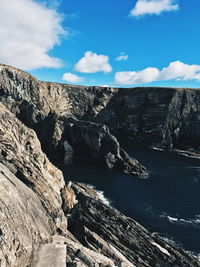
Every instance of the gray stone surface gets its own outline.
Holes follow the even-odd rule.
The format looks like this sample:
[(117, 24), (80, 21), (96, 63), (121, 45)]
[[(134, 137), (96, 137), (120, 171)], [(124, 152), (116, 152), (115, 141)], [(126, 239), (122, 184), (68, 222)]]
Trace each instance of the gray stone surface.
[[(62, 174), (48, 159), (42, 148), (52, 160), (65, 158), (68, 148), (70, 152), (66, 155), (84, 159), (88, 157), (91, 162), (95, 161), (109, 167), (139, 175), (146, 171), (136, 160), (130, 158), (122, 148), (113, 133), (119, 137), (125, 137), (133, 143), (170, 148), (178, 148), (180, 144), (195, 149), (194, 153), (198, 154), (199, 130), (199, 92), (194, 90), (153, 88), (131, 89), (121, 89), (71, 86), (37, 81), (34, 77), (24, 72), (8, 66), (0, 65), (0, 218), (0, 267), (19, 267), (64, 266), (65, 262), (67, 266), (154, 267), (198, 267), (200, 263), (183, 251), (174, 248), (158, 237), (150, 233), (135, 221), (125, 216), (116, 210), (105, 205), (94, 190), (86, 186), (70, 182), (66, 185)], [(82, 153), (80, 146), (84, 147)]]
[[(3, 65), (1, 65), (0, 76), (0, 100), (26, 125), (35, 130), (41, 142), (43, 149), (50, 159), (55, 160), (64, 160), (66, 154), (72, 154), (69, 146), (70, 151), (66, 151), (66, 141), (74, 140), (72, 145), (75, 152), (80, 148), (80, 137), (75, 141), (75, 136), (79, 137), (77, 132), (76, 136), (73, 131), (74, 126), (78, 130), (76, 121), (73, 127), (68, 122), (69, 118), (78, 119), (82, 119), (79, 125), (79, 136), (85, 137), (82, 141), (82, 147), (89, 148), (83, 150), (82, 153), (74, 153), (75, 160), (86, 159), (105, 165), (110, 168), (114, 168), (124, 172), (136, 175), (142, 175), (146, 172), (145, 168), (135, 160), (129, 157), (127, 153), (121, 149), (118, 141), (109, 131), (108, 127), (101, 125), (88, 123), (88, 120), (96, 116), (109, 102), (111, 98), (119, 90), (115, 89), (70, 86), (59, 84), (42, 82), (38, 81), (30, 75), (14, 68)], [(96, 143), (96, 135), (100, 139), (106, 143), (99, 146), (102, 148), (97, 150), (94, 144)], [(101, 149), (107, 149), (104, 153)], [(71, 134), (71, 137), (67, 132), (68, 130)], [(93, 153), (93, 159), (90, 158)]]
[(38, 247), (40, 243), (47, 242), (51, 235), (56, 232), (58, 228), (65, 231), (67, 227), (67, 221), (62, 208), (62, 200), (60, 192), (64, 187), (65, 183), (61, 171), (51, 164), (41, 149), (40, 143), (34, 131), (28, 128), (24, 125), (0, 102), (0, 226), (1, 234), (0, 239), (1, 243), (0, 258), (0, 266), (19, 267), (29, 266), (31, 261), (33, 261)]
[(66, 267), (66, 240), (64, 237), (57, 235), (56, 235), (52, 237), (52, 241), (53, 242), (42, 245), (41, 246), (38, 255), (38, 257), (37, 262), (32, 266), (39, 267)]
[(141, 176), (147, 174), (146, 168), (141, 165), (138, 161), (128, 156), (128, 154), (121, 148), (119, 143), (117, 139), (109, 132), (109, 128), (107, 126), (90, 122), (77, 120), (71, 120), (70, 122), (66, 122), (65, 130), (63, 135), (63, 139), (67, 139), (71, 146), (73, 147), (75, 159), (80, 161), (87, 162), (92, 162), (103, 165), (110, 169), (115, 169), (122, 172), (135, 175), (139, 175)]
[(30, 265), (36, 254), (38, 246), (42, 242), (47, 242), (50, 238), (53, 232), (52, 228), (53, 226), (53, 221), (43, 207), (39, 197), (13, 174), (6, 166), (0, 163), (0, 236), (0, 266), (3, 267), (21, 267), (30, 266)]

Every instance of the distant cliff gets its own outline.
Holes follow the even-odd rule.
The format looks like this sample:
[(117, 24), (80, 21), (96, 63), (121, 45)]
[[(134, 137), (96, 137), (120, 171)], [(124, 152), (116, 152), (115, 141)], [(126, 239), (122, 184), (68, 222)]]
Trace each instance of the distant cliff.
[[(74, 151), (74, 158), (77, 160), (85, 160), (94, 162), (119, 171), (136, 175), (144, 175), (148, 172), (141, 164), (134, 159), (130, 158), (127, 154), (121, 147), (117, 139), (110, 133), (109, 128), (104, 126), (104, 123), (96, 123), (93, 119), (105, 106), (113, 95), (118, 91), (114, 89), (92, 88), (69, 86), (61, 84), (41, 82), (37, 80), (30, 75), (26, 73), (11, 67), (0, 65), (0, 99), (5, 105), (11, 111), (27, 126), (35, 130), (41, 142), (43, 150), (52, 161), (59, 160), (63, 160), (67, 152), (64, 143), (68, 143)], [(87, 123), (88, 120), (93, 120), (93, 123)], [(76, 131), (73, 131), (74, 127), (76, 127)], [(82, 122), (77, 124), (81, 120)]]
[(153, 235), (132, 219), (125, 216), (115, 209), (104, 204), (96, 191), (85, 185), (74, 183), (65, 184), (63, 173), (51, 163), (48, 158), (53, 162), (66, 159), (67, 155), (72, 155), (76, 160), (87, 161), (134, 175), (143, 175), (148, 171), (136, 160), (131, 158), (121, 147), (119, 140), (124, 139), (140, 146), (158, 146), (164, 148), (180, 147), (193, 148), (198, 154), (198, 102), (199, 92), (194, 90), (152, 88), (130, 89), (121, 89), (71, 86), (53, 83), (40, 82), (30, 75), (20, 70), (0, 64), (0, 248), (0, 267), (39, 267), (54, 264), (54, 267), (75, 266), (82, 266), (157, 267), (198, 267), (200, 263), (181, 249), (177, 249), (168, 244), (156, 235)]
[[(42, 82), (37, 80), (29, 74), (8, 66), (0, 65), (0, 99), (22, 122), (36, 131), (44, 150), (50, 158), (54, 154), (58, 158), (63, 158), (63, 134), (67, 119), (72, 118), (76, 120), (89, 121), (98, 124), (104, 124), (108, 126), (111, 134), (115, 136), (118, 140), (142, 147), (156, 147), (168, 150), (175, 149), (179, 149), (187, 151), (191, 155), (198, 155), (200, 152), (200, 90), (196, 89), (164, 88), (114, 88), (92, 87), (77, 86), (54, 83)], [(91, 147), (85, 143), (84, 153), (91, 151)], [(55, 149), (57, 153), (52, 153)]]

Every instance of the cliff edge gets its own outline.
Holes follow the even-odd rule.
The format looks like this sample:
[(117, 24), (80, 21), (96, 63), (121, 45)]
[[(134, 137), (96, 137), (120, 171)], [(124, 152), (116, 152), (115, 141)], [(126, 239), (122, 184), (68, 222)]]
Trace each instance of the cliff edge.
[[(120, 89), (104, 88), (88, 88), (41, 82), (24, 72), (8, 66), (0, 65), (0, 211), (0, 267), (41, 267), (46, 266), (63, 267), (83, 266), (137, 267), (141, 266), (150, 267), (171, 267), (199, 267), (200, 263), (184, 251), (173, 247), (156, 235), (152, 234), (132, 219), (125, 216), (113, 208), (106, 205), (96, 191), (86, 185), (70, 182), (66, 185), (62, 172), (51, 163), (46, 154), (50, 157), (53, 162), (64, 159), (71, 153), (76, 160), (88, 161), (100, 164), (104, 166), (135, 175), (143, 175), (147, 171), (140, 163), (130, 157), (121, 147), (118, 141), (123, 134), (120, 130), (121, 121), (116, 125), (114, 119), (118, 111), (113, 106), (116, 100), (127, 98)], [(190, 99), (182, 113), (187, 118), (199, 105), (189, 107)], [(197, 95), (196, 91), (189, 90), (189, 95)], [(129, 106), (128, 112), (134, 112), (134, 107)], [(129, 128), (125, 128), (128, 134), (134, 134)], [(166, 89), (169, 92), (179, 92), (174, 89)], [(173, 115), (167, 112), (165, 118)], [(165, 102), (165, 108), (170, 107)], [(167, 92), (167, 99), (171, 102)], [(134, 94), (138, 89), (133, 89)], [(174, 110), (177, 105), (172, 105)], [(182, 120), (181, 114), (178, 119)], [(153, 127), (150, 122), (149, 127)], [(111, 115), (113, 119), (109, 119)]]

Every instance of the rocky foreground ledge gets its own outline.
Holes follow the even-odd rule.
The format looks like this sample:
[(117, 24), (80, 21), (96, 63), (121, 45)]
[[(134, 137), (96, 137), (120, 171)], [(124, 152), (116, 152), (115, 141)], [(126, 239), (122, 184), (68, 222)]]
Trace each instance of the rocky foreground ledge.
[[(88, 266), (147, 267), (169, 267), (192, 267), (200, 266), (199, 262), (182, 250), (173, 247), (158, 237), (153, 235), (132, 219), (125, 216), (113, 208), (104, 204), (96, 191), (85, 185), (74, 183), (65, 184), (63, 173), (52, 164), (42, 150), (46, 152), (48, 156), (54, 155), (51, 160), (58, 158), (62, 159), (71, 151), (76, 158), (86, 156), (105, 166), (115, 168), (121, 171), (127, 170), (141, 174), (146, 170), (136, 160), (132, 160), (121, 148), (117, 140), (110, 131), (108, 127), (94, 121), (90, 122), (89, 118), (96, 117), (118, 92), (118, 89), (111, 89), (67, 87), (63, 85), (44, 83), (38, 81), (28, 74), (8, 66), (0, 65), (0, 215), (0, 267), (41, 267)], [(80, 105), (76, 106), (79, 100)]]

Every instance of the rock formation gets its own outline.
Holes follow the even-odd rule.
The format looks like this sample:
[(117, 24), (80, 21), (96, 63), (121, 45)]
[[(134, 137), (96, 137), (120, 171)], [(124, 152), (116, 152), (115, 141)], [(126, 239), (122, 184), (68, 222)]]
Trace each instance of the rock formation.
[[(98, 88), (83, 88), (71, 87), (59, 84), (40, 82), (28, 74), (8, 66), (0, 65), (0, 100), (26, 125), (35, 130), (41, 142), (43, 149), (52, 160), (63, 160), (66, 152), (64, 148), (64, 141), (70, 142), (66, 137), (66, 133), (71, 124), (68, 125), (66, 121), (70, 118), (79, 119), (85, 119), (92, 114), (96, 114), (104, 107), (116, 90), (104, 90), (104, 93)], [(135, 160), (129, 157), (119, 146), (117, 139), (110, 134), (107, 126), (98, 125), (91, 127), (92, 124), (87, 122), (80, 124), (84, 127), (78, 131), (94, 132), (96, 126), (96, 134), (100, 137), (104, 130), (102, 141), (108, 140), (105, 145), (101, 145), (101, 149), (95, 151), (94, 147), (94, 142), (91, 137), (87, 141), (87, 148), (81, 158), (91, 158), (91, 151), (96, 162), (101, 164), (105, 161), (104, 165), (110, 168), (114, 168), (124, 172), (136, 175), (143, 175), (147, 170)], [(71, 141), (73, 138), (73, 143), (72, 147), (76, 152), (79, 148), (80, 139), (76, 140), (71, 135)], [(74, 154), (76, 160), (77, 153)], [(106, 149), (105, 153), (102, 149)], [(102, 159), (102, 153), (103, 155), (104, 159)], [(84, 145), (86, 147), (86, 142)]]
[(200, 112), (200, 107), (199, 103), (200, 99), (200, 91), (193, 89), (163, 88), (134, 88), (132, 89), (122, 89), (110, 100), (108, 105), (96, 116), (95, 121), (108, 125), (112, 133), (117, 134), (118, 138), (127, 136), (127, 142), (140, 147), (157, 147), (169, 150), (170, 149), (183, 149), (189, 152), (192, 148), (198, 155), (199, 151)]
[(0, 100), (27, 126), (35, 130), (41, 142), (43, 149), (50, 159), (54, 154), (57, 160), (63, 159), (63, 153), (64, 153), (62, 136), (66, 119), (72, 118), (84, 121), (89, 121), (99, 124), (104, 124), (109, 127), (110, 133), (115, 136), (118, 140), (122, 140), (140, 147), (157, 147), (168, 150), (173, 149), (185, 150), (189, 154), (198, 156), (199, 150), (200, 108), (199, 104), (200, 98), (200, 91), (193, 89), (169, 88), (112, 88), (90, 87), (67, 85), (55, 83), (42, 82), (37, 80), (28, 74), (12, 67), (0, 65)]
[(77, 197), (78, 203), (72, 211), (69, 221), (69, 229), (80, 242), (85, 246), (97, 252), (100, 252), (114, 261), (115, 266), (142, 266), (146, 267), (153, 266), (172, 266), (176, 267), (193, 266), (198, 266), (198, 263), (181, 250), (178, 250), (173, 248), (157, 236), (153, 235), (132, 219), (125, 216), (113, 208), (106, 205), (99, 199), (94, 190), (86, 186), (75, 183), (71, 186)]
[[(55, 162), (71, 155), (76, 159), (97, 163), (121, 171), (136, 175), (143, 175), (147, 170), (135, 160), (130, 158), (121, 147), (115, 135), (120, 138), (126, 134), (128, 139), (134, 143), (167, 147), (178, 147), (182, 137), (186, 138), (183, 144), (198, 150), (198, 146), (192, 140), (197, 137), (198, 129), (198, 106), (199, 92), (192, 90), (158, 89), (156, 96), (156, 89), (120, 89), (87, 87), (89, 88), (41, 82), (24, 72), (8, 66), (0, 65), (0, 221), (0, 267), (39, 267), (52, 265), (56, 267), (73, 266), (80, 266), (157, 267), (173, 266), (192, 267), (200, 266), (199, 262), (182, 250), (174, 248), (157, 236), (153, 235), (132, 219), (125, 216), (113, 208), (105, 205), (99, 197), (96, 191), (85, 185), (76, 183), (65, 184), (62, 172), (51, 163), (43, 151)], [(120, 102), (122, 114), (118, 110)]]
[(1, 246), (0, 255), (0, 266), (29, 266), (33, 260), (40, 243), (47, 242), (54, 233), (59, 229), (66, 230), (67, 226), (67, 221), (62, 208), (62, 199), (59, 191), (64, 188), (64, 180), (61, 171), (51, 164), (47, 158), (41, 150), (40, 142), (33, 130), (29, 129), (24, 125), (0, 102), (0, 202), (0, 228), (1, 232), (0, 239)]
[(103, 165), (110, 169), (115, 169), (129, 174), (138, 175), (146, 175), (147, 171), (139, 162), (134, 159), (130, 158), (127, 153), (123, 150), (115, 137), (111, 135), (107, 126), (86, 121), (71, 120), (71, 122), (67, 123), (65, 129), (63, 136), (63, 140), (68, 140), (74, 151), (74, 155), (75, 159), (81, 161), (98, 163)]

